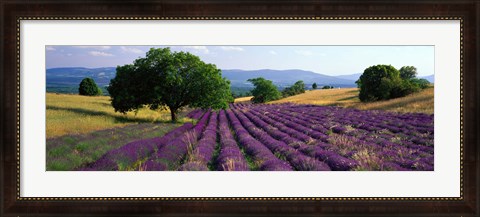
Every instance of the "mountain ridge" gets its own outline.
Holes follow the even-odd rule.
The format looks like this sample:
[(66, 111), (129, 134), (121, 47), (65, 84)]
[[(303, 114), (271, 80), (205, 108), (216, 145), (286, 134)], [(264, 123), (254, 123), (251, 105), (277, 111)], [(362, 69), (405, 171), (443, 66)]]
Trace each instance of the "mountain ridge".
[[(269, 69), (249, 70), (235, 69), (222, 69), (222, 76), (231, 81), (231, 87), (248, 88), (252, 88), (253, 86), (250, 82), (246, 81), (251, 78), (262, 77), (273, 82), (277, 86), (280, 88), (284, 88), (293, 84), (297, 81), (302, 80), (308, 87), (315, 82), (319, 87), (327, 85), (337, 87), (356, 87), (355, 81), (360, 77), (361, 73), (357, 73), (348, 75), (344, 75), (334, 76), (322, 74), (311, 71), (298, 69), (279, 70)], [(90, 77), (94, 79), (97, 84), (102, 87), (107, 87), (116, 74), (116, 67), (100, 67), (96, 68), (80, 67), (58, 67), (46, 69), (46, 73), (47, 89), (53, 87), (62, 87), (77, 88), (82, 79), (86, 77)], [(433, 83), (434, 75), (420, 77), (426, 79)]]

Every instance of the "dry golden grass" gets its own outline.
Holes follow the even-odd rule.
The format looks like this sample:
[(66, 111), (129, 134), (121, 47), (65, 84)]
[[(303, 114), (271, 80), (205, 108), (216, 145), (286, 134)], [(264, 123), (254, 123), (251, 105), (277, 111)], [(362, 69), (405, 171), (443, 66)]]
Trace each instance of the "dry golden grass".
[[(138, 113), (130, 112), (125, 115), (114, 111), (110, 103), (110, 98), (107, 96), (97, 96), (93, 97), (74, 95), (47, 93), (46, 98), (46, 134), (47, 138), (51, 138), (69, 134), (82, 134), (109, 128), (125, 126), (130, 124), (154, 122), (166, 122), (170, 121), (170, 115), (169, 111), (153, 111), (147, 108), (140, 109)], [(188, 121), (180, 116), (179, 119), (180, 122)]]
[(244, 97), (236, 98), (234, 102), (249, 102), (251, 100), (252, 96), (247, 96), (249, 97)]
[(358, 98), (358, 92), (359, 92), (357, 88), (345, 88), (343, 89), (324, 89), (307, 91), (303, 94), (301, 94), (281, 99), (276, 101), (270, 102), (271, 103), (284, 103), (286, 102), (302, 104), (328, 105), (344, 106), (360, 102)]
[(406, 113), (412, 112), (419, 113), (434, 114), (434, 88), (428, 88), (418, 93), (415, 93), (405, 97), (384, 101), (368, 103), (360, 103), (351, 107), (364, 110), (373, 110), (371, 109), (380, 110), (385, 110)]
[(434, 110), (434, 87), (428, 88), (418, 93), (412, 94), (408, 96), (391, 100), (367, 103), (360, 102), (358, 96), (359, 90), (357, 88), (332, 89), (307, 91), (306, 93), (286, 98), (271, 102), (269, 103), (286, 103), (286, 102), (302, 104), (310, 104), (330, 106), (339, 106), (347, 108), (353, 108), (365, 110), (383, 110), (406, 113), (411, 112), (433, 114)]

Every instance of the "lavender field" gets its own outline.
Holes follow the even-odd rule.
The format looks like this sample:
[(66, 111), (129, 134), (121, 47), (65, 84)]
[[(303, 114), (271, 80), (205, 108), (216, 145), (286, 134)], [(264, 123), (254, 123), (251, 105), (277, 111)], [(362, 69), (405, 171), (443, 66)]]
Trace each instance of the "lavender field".
[(188, 116), (198, 120), (195, 124), (186, 123), (160, 137), (134, 141), (109, 151), (97, 160), (76, 170), (90, 171), (131, 170), (162, 171), (392, 171), (434, 171), (434, 130), (433, 115), (417, 113), (397, 113), (373, 110), (364, 111), (337, 107), (290, 104), (231, 104), (228, 110), (212, 111), (193, 110)]

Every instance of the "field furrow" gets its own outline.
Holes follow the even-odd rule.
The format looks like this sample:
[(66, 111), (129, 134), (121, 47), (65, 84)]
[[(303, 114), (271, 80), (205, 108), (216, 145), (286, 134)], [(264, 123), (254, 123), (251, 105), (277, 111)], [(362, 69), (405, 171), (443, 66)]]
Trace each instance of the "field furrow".
[(208, 120), (212, 112), (211, 111), (207, 111), (193, 128), (185, 132), (180, 136), (172, 140), (167, 143), (157, 151), (157, 153), (153, 155), (143, 163), (141, 167), (145, 170), (177, 170), (185, 160), (185, 158), (188, 153), (189, 148), (193, 149), (198, 142), (199, 139), (203, 132), (206, 127)]
[(218, 114), (216, 112), (212, 112), (209, 119), (208, 124), (202, 134), (201, 139), (196, 143), (190, 143), (187, 147), (187, 153), (184, 164), (181, 165), (179, 169), (181, 171), (209, 171), (208, 163), (213, 160), (213, 155), (215, 150), (217, 138), (217, 118)]
[[(349, 125), (342, 125), (337, 123), (337, 126), (334, 126), (329, 129), (320, 129), (322, 133), (330, 133), (329, 137), (326, 142), (317, 142), (318, 145), (327, 150), (331, 150), (344, 156), (354, 158), (364, 162), (371, 162), (363, 164), (365, 168), (357, 168), (370, 170), (375, 169), (382, 170), (387, 169), (400, 170), (405, 169), (410, 170), (433, 170), (433, 147), (423, 146), (413, 144), (409, 141), (403, 141), (391, 134), (384, 134), (384, 128), (380, 132), (374, 131), (368, 131), (351, 127), (343, 127)], [(319, 129), (318, 125), (323, 121), (316, 117), (312, 117), (308, 115), (298, 115), (298, 113), (285, 109), (273, 108), (271, 107), (267, 109), (263, 108), (263, 115), (270, 117), (276, 121), (284, 123), (290, 127), (297, 130), (306, 132), (305, 125), (312, 129)]]
[(238, 145), (235, 139), (229, 126), (229, 123), (224, 110), (219, 110), (219, 126), (218, 128), (220, 144), (220, 149), (219, 154), (216, 161), (217, 170), (226, 171), (246, 171), (250, 170), (249, 166)]
[(232, 110), (227, 110), (226, 112), (232, 126), (235, 132), (240, 145), (244, 148), (245, 152), (252, 157), (252, 160), (256, 168), (260, 170), (277, 171), (289, 171), (294, 169), (286, 162), (277, 158), (272, 152), (272, 151), (253, 137), (244, 127)]
[(254, 116), (249, 113), (244, 113), (238, 110), (234, 109), (234, 113), (236, 114), (240, 121), (247, 130), (257, 139), (261, 142), (268, 148), (278, 157), (287, 161), (297, 170), (314, 170), (321, 171), (330, 170), (330, 167), (324, 163), (308, 156), (307, 156), (286, 144), (285, 142), (278, 140), (269, 135), (269, 133), (278, 132), (277, 130), (261, 120), (257, 117)]

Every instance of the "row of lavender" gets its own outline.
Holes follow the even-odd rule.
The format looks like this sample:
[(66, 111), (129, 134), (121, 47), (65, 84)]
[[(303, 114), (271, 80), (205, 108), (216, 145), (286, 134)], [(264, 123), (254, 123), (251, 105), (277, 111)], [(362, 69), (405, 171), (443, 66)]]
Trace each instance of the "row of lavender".
[[(196, 110), (186, 115), (191, 118), (201, 118), (194, 127), (191, 123), (187, 123), (159, 138), (154, 138), (135, 141), (127, 144), (117, 149), (109, 151), (98, 160), (77, 170), (91, 171), (130, 170), (148, 170), (155, 171), (172, 170), (195, 171), (220, 170), (237, 171), (247, 171), (251, 169), (248, 164), (230, 129), (228, 120), (223, 110), (218, 112)], [(213, 156), (218, 152), (217, 156)]]
[[(400, 114), (378, 111), (364, 111), (331, 107), (304, 105), (277, 104), (260, 106), (244, 105), (236, 105), (231, 107), (252, 113), (252, 116), (258, 117), (277, 129), (301, 141), (290, 141), (289, 144), (305, 154), (321, 159), (336, 170), (348, 169), (365, 170), (433, 170), (434, 159), (433, 148), (434, 129), (433, 124), (433, 115), (419, 114)], [(351, 164), (338, 164), (332, 161), (340, 160)], [(345, 168), (336, 168), (335, 164), (339, 166)]]
[(97, 161), (79, 170), (171, 170), (194, 171), (218, 170), (237, 171), (257, 170), (274, 171), (288, 171), (292, 170), (307, 171), (350, 170), (433, 170), (433, 116), (420, 114), (400, 114), (376, 111), (363, 111), (333, 107), (286, 104), (266, 105), (232, 104), (230, 110), (211, 111), (195, 110), (186, 116), (199, 120), (195, 126), (188, 123), (168, 133), (164, 137), (136, 141), (109, 152)]

